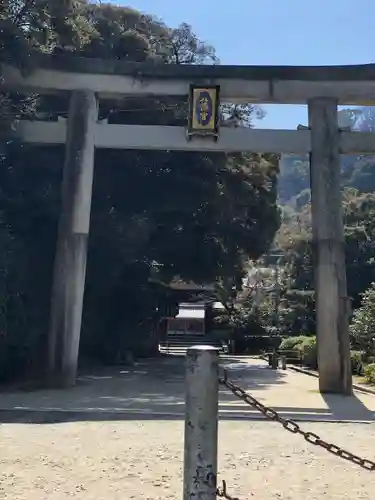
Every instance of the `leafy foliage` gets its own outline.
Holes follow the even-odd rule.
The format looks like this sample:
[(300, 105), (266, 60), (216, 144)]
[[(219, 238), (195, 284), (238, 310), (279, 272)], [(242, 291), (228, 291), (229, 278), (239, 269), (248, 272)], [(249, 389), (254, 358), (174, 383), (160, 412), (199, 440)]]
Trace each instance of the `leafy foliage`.
[(364, 357), (362, 352), (360, 351), (353, 350), (350, 352), (351, 360), (351, 368), (352, 374), (361, 375), (363, 375), (364, 365)]
[(281, 344), (279, 349), (286, 352), (292, 350), (297, 350), (301, 352), (302, 356), (303, 363), (307, 366), (316, 370), (317, 366), (317, 345), (315, 336), (311, 336), (299, 335), (301, 336), (292, 337), (284, 339)]
[(280, 345), (279, 349), (282, 350), (286, 351), (287, 350), (291, 350), (296, 348), (304, 342), (308, 337), (304, 336), (298, 336), (294, 337), (291, 337), (283, 339), (282, 343)]
[[(248, 258), (256, 259), (268, 248), (279, 225), (280, 216), (276, 201), (276, 158), (270, 155), (248, 154), (229, 155), (167, 152), (98, 150), (96, 160), (81, 350), (84, 355), (102, 356), (107, 360), (116, 358), (118, 352), (150, 340), (150, 335), (167, 309), (174, 309), (177, 297), (166, 284), (175, 277), (196, 283), (215, 282), (225, 287), (240, 289)], [(60, 185), (64, 151), (58, 147), (28, 147), (12, 142), (11, 129), (13, 121), (26, 116), (52, 120), (67, 116), (67, 100), (65, 96), (17, 96), (2, 93), (0, 112), (3, 133), (1, 170), (0, 255), (3, 288), (0, 292), (1, 351), (5, 356), (3, 377), (11, 377), (35, 366), (40, 367), (48, 329), (49, 300), (60, 200)], [(150, 61), (161, 64), (216, 63), (217, 59), (213, 48), (198, 39), (188, 24), (171, 29), (158, 20), (129, 8), (79, 1), (10, 1), (1, 12), (1, 60), (16, 64), (26, 73), (36, 65), (38, 52), (133, 61)], [(174, 99), (135, 99), (102, 101), (99, 117), (111, 123), (180, 125), (185, 123), (186, 102)], [(260, 110), (247, 105), (240, 107), (228, 103), (222, 108), (223, 121), (239, 120), (239, 124), (249, 126)]]
[[(351, 298), (354, 312), (350, 329), (353, 348), (359, 351), (352, 351), (352, 367), (354, 373), (362, 373), (364, 364), (368, 362), (374, 349), (373, 338), (375, 325), (371, 314), (374, 295), (371, 283), (375, 281), (374, 253), (375, 249), (375, 210), (375, 183), (374, 156), (366, 155), (354, 155), (341, 157), (341, 175), (345, 232), (345, 247), (348, 294)], [(315, 318), (313, 260), (313, 250), (311, 228), (309, 168), (308, 158), (287, 155), (282, 158), (280, 169), (280, 181), (279, 198), (281, 202), (287, 204), (283, 208), (283, 222), (276, 239), (276, 246), (284, 253), (283, 262), (285, 271), (289, 278), (284, 294), (288, 307), (282, 319), (283, 332), (297, 335), (301, 332), (315, 332)], [(375, 120), (374, 108), (343, 110), (339, 112), (339, 125), (360, 131), (373, 131)]]
[(372, 363), (364, 367), (364, 375), (368, 383), (369, 382), (371, 384), (375, 384), (375, 363)]
[(356, 348), (368, 354), (374, 353), (375, 341), (375, 284), (372, 283), (371, 287), (365, 291), (362, 297), (361, 307), (360, 307), (354, 312), (350, 328), (353, 344)]
[(316, 337), (309, 337), (302, 342), (299, 346), (302, 352), (303, 356), (303, 361), (305, 365), (313, 369), (317, 369), (318, 365), (317, 358), (317, 344)]
[[(299, 210), (310, 202), (309, 193), (310, 186), (309, 165), (309, 160), (307, 156), (289, 155), (282, 155), (280, 162), (279, 197), (280, 202), (284, 204), (288, 204)], [(341, 174), (342, 186), (346, 188), (354, 188), (363, 193), (369, 193), (375, 191), (375, 156), (371, 155), (346, 155), (341, 157)], [(359, 109), (346, 109), (339, 111), (339, 126), (349, 127), (353, 130), (364, 132), (370, 132), (374, 131), (375, 123), (375, 108), (370, 107)]]
[[(297, 333), (302, 331), (310, 332), (315, 330), (313, 259), (310, 214), (309, 205), (298, 214), (283, 223), (277, 238), (277, 243), (284, 254), (283, 262), (289, 278), (286, 294), (287, 301), (290, 307), (290, 313), (284, 320), (286, 330)], [(346, 189), (343, 194), (343, 206), (345, 229), (345, 246), (347, 273), (348, 293), (352, 300), (352, 306), (355, 310), (360, 304), (361, 294), (375, 279), (375, 263), (374, 259), (375, 243), (374, 231), (375, 215), (375, 194), (371, 193), (363, 194), (354, 189)]]

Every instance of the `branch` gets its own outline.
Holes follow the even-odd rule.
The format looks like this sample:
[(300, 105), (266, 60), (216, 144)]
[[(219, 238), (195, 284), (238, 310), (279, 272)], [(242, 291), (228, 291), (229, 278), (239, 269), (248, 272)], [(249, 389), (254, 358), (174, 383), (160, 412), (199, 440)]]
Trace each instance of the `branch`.
[(31, 7), (35, 7), (35, 0), (25, 0), (25, 2), (23, 6), (18, 13), (15, 18), (15, 24), (17, 27), (21, 27), (20, 26), (21, 21)]

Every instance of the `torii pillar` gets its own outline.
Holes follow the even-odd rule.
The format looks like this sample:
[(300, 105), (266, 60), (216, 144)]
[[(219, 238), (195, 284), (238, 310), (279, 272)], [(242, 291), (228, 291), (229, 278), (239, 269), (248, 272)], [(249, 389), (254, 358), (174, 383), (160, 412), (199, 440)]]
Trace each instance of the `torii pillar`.
[(311, 134), (310, 171), (311, 181), (311, 199), (315, 280), (318, 365), (319, 371), (319, 388), (321, 393), (352, 394), (352, 381), (350, 357), (349, 322), (344, 243), (344, 228), (341, 202), (339, 134), (338, 122), (337, 99), (325, 97), (311, 99), (308, 103), (309, 123)]
[(89, 230), (94, 167), (95, 127), (98, 117), (98, 106), (95, 94), (91, 91), (72, 91), (67, 128), (66, 153), (63, 173), (61, 210), (53, 280), (50, 328), (48, 346), (48, 375), (52, 384), (62, 387), (74, 386), (76, 380), (85, 282), (87, 250)]

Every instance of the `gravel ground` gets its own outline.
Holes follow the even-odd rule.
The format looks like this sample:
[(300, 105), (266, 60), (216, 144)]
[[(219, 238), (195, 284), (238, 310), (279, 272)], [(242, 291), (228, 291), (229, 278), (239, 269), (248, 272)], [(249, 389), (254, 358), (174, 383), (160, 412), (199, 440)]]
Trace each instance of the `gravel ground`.
[[(136, 364), (133, 368), (103, 370), (82, 378), (76, 388), (59, 391), (14, 392), (0, 395), (0, 458), (0, 500), (59, 500), (75, 498), (81, 500), (182, 500), (182, 471), (184, 400), (184, 363), (179, 359), (164, 359)], [(230, 494), (242, 500), (253, 498), (259, 500), (277, 499), (304, 500), (367, 499), (374, 498), (375, 475), (305, 442), (301, 436), (290, 434), (278, 424), (255, 419), (260, 415), (227, 392), (220, 390), (219, 479), (226, 479)], [(223, 359), (230, 371), (230, 375), (262, 402), (276, 408), (283, 416), (298, 419), (301, 426), (354, 453), (375, 460), (375, 396), (357, 394), (349, 398), (338, 396), (321, 396), (317, 389), (317, 379), (289, 371), (269, 370), (264, 362), (250, 359), (229, 359)], [(110, 419), (106, 411), (116, 413), (115, 419)]]
[[(0, 428), (0, 498), (16, 500), (56, 500), (74, 498), (85, 500), (182, 499), (182, 475), (183, 423), (179, 420), (167, 421), (153, 420), (135, 421), (127, 420), (114, 422), (75, 422), (55, 424), (3, 424)], [(259, 421), (225, 421), (220, 422), (219, 435), (219, 478), (226, 478), (232, 496), (238, 496), (240, 500), (254, 498), (261, 500), (280, 498), (293, 500), (338, 499), (369, 499), (374, 497), (375, 485), (375, 474), (362, 469), (307, 443), (300, 437), (288, 433), (277, 424)], [(374, 424), (332, 423), (303, 423), (302, 426), (358, 454), (374, 459), (375, 443)]]

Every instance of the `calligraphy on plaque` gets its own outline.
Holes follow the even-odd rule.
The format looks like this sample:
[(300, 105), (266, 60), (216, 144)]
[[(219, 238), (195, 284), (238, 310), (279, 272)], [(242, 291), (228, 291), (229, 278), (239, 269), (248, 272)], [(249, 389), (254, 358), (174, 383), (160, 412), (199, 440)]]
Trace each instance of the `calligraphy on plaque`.
[(217, 137), (219, 132), (218, 128), (219, 122), (219, 86), (201, 86), (191, 85), (190, 90), (189, 113), (188, 136), (199, 135), (207, 135)]

